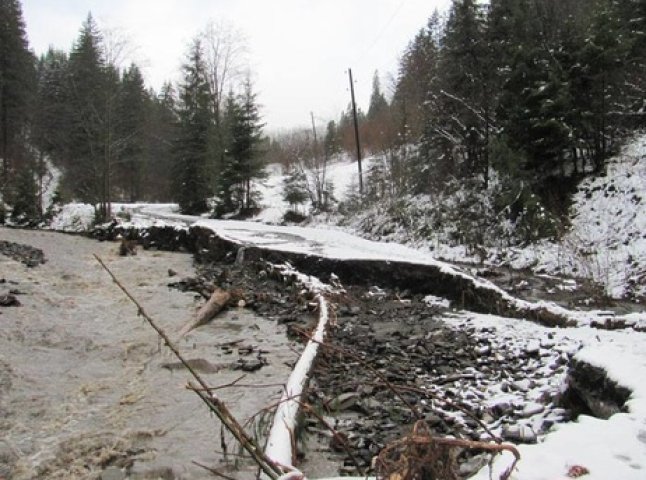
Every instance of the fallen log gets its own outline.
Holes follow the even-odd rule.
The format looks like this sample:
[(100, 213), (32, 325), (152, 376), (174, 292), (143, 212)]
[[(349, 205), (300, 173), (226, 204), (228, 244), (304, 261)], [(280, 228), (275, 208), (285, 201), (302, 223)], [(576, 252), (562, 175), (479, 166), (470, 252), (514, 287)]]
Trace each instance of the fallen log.
[(195, 318), (186, 323), (179, 331), (179, 338), (181, 338), (194, 329), (209, 322), (221, 311), (227, 306), (232, 299), (232, 294), (228, 291), (218, 288), (216, 288), (209, 299), (198, 311)]

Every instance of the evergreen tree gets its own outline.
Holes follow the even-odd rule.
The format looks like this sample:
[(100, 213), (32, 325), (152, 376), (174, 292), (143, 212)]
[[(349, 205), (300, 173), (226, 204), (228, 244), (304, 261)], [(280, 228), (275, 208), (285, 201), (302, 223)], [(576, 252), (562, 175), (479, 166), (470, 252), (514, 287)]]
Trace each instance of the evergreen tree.
[(207, 199), (210, 194), (208, 170), (208, 165), (210, 158), (210, 135), (212, 124), (212, 117), (210, 109), (210, 99), (201, 44), (199, 40), (195, 40), (190, 50), (187, 61), (183, 66), (184, 78), (179, 87), (178, 124), (178, 135), (174, 147), (175, 194), (182, 213), (189, 214), (198, 214), (208, 211)]
[(151, 201), (162, 201), (167, 202), (173, 200), (173, 191), (174, 155), (172, 146), (177, 135), (178, 122), (176, 112), (175, 92), (171, 83), (167, 82), (162, 87), (161, 92), (157, 95), (150, 93), (149, 97), (144, 139), (145, 143), (145, 154), (147, 158), (146, 192), (145, 199)]
[(122, 80), (117, 113), (118, 117), (118, 136), (121, 140), (119, 148), (119, 164), (120, 178), (127, 193), (127, 198), (132, 202), (143, 199), (144, 183), (147, 167), (144, 155), (144, 130), (147, 118), (149, 98), (144, 86), (144, 80), (138, 67), (133, 63), (124, 74)]
[(243, 210), (251, 209), (254, 204), (252, 188), (252, 182), (265, 176), (264, 164), (259, 148), (262, 143), (262, 124), (256, 100), (256, 95), (253, 91), (251, 81), (247, 78), (244, 85), (243, 93), (236, 98), (230, 95), (227, 101), (227, 124), (229, 132), (229, 146), (221, 174), (221, 189), (226, 195), (224, 202)]
[(295, 212), (297, 212), (297, 207), (305, 203), (309, 198), (307, 183), (307, 177), (305, 173), (297, 168), (291, 168), (286, 177), (284, 182), (283, 193), (283, 199), (289, 204), (291, 209)]
[(12, 209), (11, 218), (13, 222), (23, 225), (34, 225), (41, 216), (38, 199), (38, 191), (34, 176), (34, 171), (29, 166), (24, 166), (20, 169), (15, 182), (15, 187), (12, 202)]
[(576, 69), (572, 84), (572, 92), (576, 97), (577, 105), (582, 113), (578, 121), (579, 134), (584, 140), (590, 152), (596, 172), (600, 172), (609, 153), (612, 133), (609, 116), (609, 111), (626, 111), (630, 107), (619, 104), (625, 99), (626, 68), (628, 64), (632, 43), (628, 25), (624, 24), (613, 2), (606, 0), (601, 0), (595, 10), (583, 41), (583, 45), (577, 58)]
[(332, 120), (327, 123), (326, 129), (326, 133), (324, 139), (324, 156), (328, 159), (341, 152), (341, 143), (337, 126), (336, 122)]
[(434, 102), (437, 93), (438, 63), (440, 46), (438, 40), (441, 35), (441, 22), (439, 13), (437, 9), (430, 18), (425, 28), (421, 29), (404, 52), (400, 65), (393, 101), (393, 113), (395, 117), (402, 143), (421, 140), (425, 126), (429, 137), (432, 128), (425, 123), (431, 123), (435, 115)]
[(105, 215), (106, 185), (106, 174), (104, 160), (104, 106), (103, 97), (105, 85), (105, 63), (103, 57), (100, 32), (91, 14), (89, 14), (72, 49), (69, 61), (68, 90), (70, 114), (71, 118), (67, 152), (69, 156), (64, 182), (73, 196), (83, 201), (94, 204), (103, 203), (99, 208), (99, 216)]
[(441, 112), (441, 120), (446, 126), (446, 141), (443, 149), (446, 156), (455, 162), (458, 172), (466, 175), (485, 174), (485, 185), (488, 167), (487, 148), (490, 133), (492, 108), (491, 101), (493, 93), (490, 89), (492, 82), (492, 71), (487, 53), (484, 16), (480, 5), (474, 0), (454, 0), (451, 7), (444, 34), (440, 60), (441, 88), (438, 94), (438, 102)]
[(377, 119), (387, 111), (388, 107), (387, 101), (381, 89), (378, 71), (375, 71), (373, 76), (372, 85), (372, 89), (367, 117), (368, 121)]
[(67, 153), (68, 143), (68, 135), (71, 127), (70, 91), (68, 83), (69, 62), (68, 55), (63, 51), (51, 48), (38, 60), (38, 84), (33, 133), (33, 139), (40, 152), (48, 156), (60, 165), (69, 157)]
[(0, 190), (5, 191), (9, 188), (12, 180), (13, 172), (28, 164), (30, 160), (30, 154), (27, 146), (30, 104), (35, 91), (35, 62), (33, 56), (29, 51), (21, 5), (18, 0), (0, 0), (0, 157), (2, 180), (0, 184)]

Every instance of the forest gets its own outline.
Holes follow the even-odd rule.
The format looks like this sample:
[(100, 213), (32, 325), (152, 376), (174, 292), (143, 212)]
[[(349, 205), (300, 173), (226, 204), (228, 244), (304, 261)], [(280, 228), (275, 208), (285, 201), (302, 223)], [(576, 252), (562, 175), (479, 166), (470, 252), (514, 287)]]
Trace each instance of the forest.
[[(570, 189), (584, 175), (603, 175), (604, 163), (629, 133), (644, 127), (646, 112), (644, 64), (646, 57), (646, 3), (642, 0), (493, 0), (484, 3), (473, 0), (454, 0), (448, 12), (431, 12), (428, 21), (402, 53), (398, 72), (384, 89), (376, 71), (369, 107), (358, 112), (360, 151), (380, 158), (365, 175), (365, 190), (357, 193), (353, 208), (394, 201), (404, 195), (439, 194), (460, 187), (474, 194), (462, 207), (468, 210), (486, 191), (496, 212), (504, 211), (509, 220), (527, 219), (538, 236), (552, 236), (554, 220), (565, 213)], [(294, 203), (304, 203), (310, 197), (314, 210), (326, 209), (333, 195), (322, 177), (309, 189), (302, 186), (307, 170), (317, 170), (340, 154), (357, 155), (351, 108), (328, 122), (320, 143), (310, 130), (296, 130), (269, 138), (264, 135), (262, 117), (250, 74), (230, 71), (236, 40), (212, 26), (196, 36), (184, 57), (181, 80), (175, 85), (167, 82), (158, 93), (146, 86), (138, 65), (120, 66), (120, 42), (101, 31), (89, 13), (70, 52), (52, 48), (38, 58), (29, 48), (19, 0), (2, 0), (0, 34), (0, 134), (2, 214), (33, 223), (48, 215), (42, 200), (43, 184), (52, 166), (62, 172), (58, 201), (79, 201), (96, 205), (97, 222), (110, 219), (112, 201), (176, 201), (183, 213), (210, 213), (215, 216), (252, 211), (259, 203), (254, 187), (269, 162), (282, 163), (292, 174), (285, 193)]]

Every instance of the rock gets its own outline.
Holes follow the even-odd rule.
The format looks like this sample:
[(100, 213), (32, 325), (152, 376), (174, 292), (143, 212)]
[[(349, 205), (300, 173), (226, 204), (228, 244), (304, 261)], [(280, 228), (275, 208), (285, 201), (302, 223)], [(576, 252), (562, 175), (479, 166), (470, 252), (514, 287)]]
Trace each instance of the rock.
[(568, 385), (574, 395), (565, 394), (581, 401), (591, 414), (599, 418), (608, 419), (611, 415), (625, 410), (625, 404), (632, 392), (627, 388), (620, 385), (613, 380), (609, 379), (605, 370), (573, 358), (568, 375)]
[(479, 346), (475, 348), (475, 350), (476, 354), (481, 355), (488, 355), (491, 351), (491, 347), (488, 345), (482, 345), (484, 346)]
[(543, 412), (545, 410), (545, 406), (541, 404), (532, 402), (526, 405), (523, 409), (521, 415), (525, 419)]
[(518, 443), (527, 443), (532, 444), (537, 442), (537, 436), (535, 432), (529, 427), (525, 425), (511, 425), (503, 428), (502, 433), (503, 439)]
[(360, 394), (357, 392), (347, 392), (339, 395), (329, 402), (329, 407), (333, 410), (339, 411), (348, 410), (354, 408), (358, 406), (360, 401)]
[(531, 384), (529, 379), (521, 379), (523, 380), (516, 381), (512, 383), (513, 388), (520, 391), (525, 392), (526, 392), (531, 388)]
[(344, 452), (347, 447), (349, 446), (348, 435), (343, 432), (337, 432), (336, 435), (332, 436), (330, 440), (330, 444), (329, 445), (331, 450), (337, 452)]
[(268, 363), (263, 358), (258, 359), (253, 359), (249, 360), (245, 359), (239, 359), (234, 366), (234, 370), (241, 370), (247, 372), (254, 372), (260, 369)]
[(5, 307), (17, 306), (21, 306), (21, 304), (17, 298), (12, 294), (7, 294), (5, 295), (0, 295), (0, 306)]
[(364, 411), (368, 414), (370, 414), (378, 410), (382, 407), (382, 402), (379, 401), (373, 398), (367, 398), (361, 401), (361, 406)]
[(472, 476), (482, 468), (488, 463), (488, 455), (477, 455), (472, 457), (459, 465), (459, 474), (462, 478), (466, 478)]
[(490, 406), (491, 411), (495, 417), (500, 417), (509, 414), (513, 412), (513, 407), (511, 401), (507, 400), (501, 400)]
[(173, 277), (177, 275), (177, 272), (171, 268), (169, 268), (168, 271), (168, 275), (169, 277)]

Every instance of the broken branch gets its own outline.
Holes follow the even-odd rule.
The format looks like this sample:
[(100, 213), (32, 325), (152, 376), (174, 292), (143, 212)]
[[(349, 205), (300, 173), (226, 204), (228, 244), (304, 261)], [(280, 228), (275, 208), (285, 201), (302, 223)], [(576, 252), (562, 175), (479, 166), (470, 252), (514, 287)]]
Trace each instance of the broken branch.
[(164, 341), (168, 347), (199, 384), (203, 391), (198, 390), (189, 382), (192, 388), (196, 393), (219, 419), (251, 456), (263, 472), (273, 480), (277, 480), (283, 472), (269, 459), (247, 434), (236, 419), (232, 415), (224, 403), (212, 393), (205, 393), (210, 388), (201, 377), (182, 356), (177, 348), (165, 332), (145, 311), (143, 307), (130, 293), (97, 254), (93, 255), (99, 263), (110, 276), (114, 282), (137, 308), (138, 314), (142, 316)]

